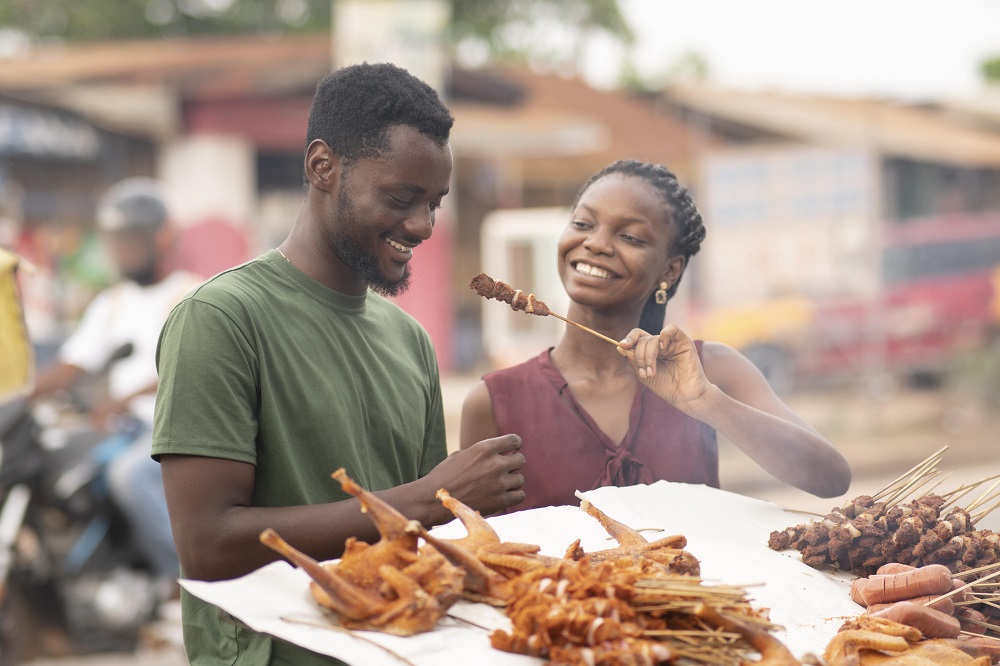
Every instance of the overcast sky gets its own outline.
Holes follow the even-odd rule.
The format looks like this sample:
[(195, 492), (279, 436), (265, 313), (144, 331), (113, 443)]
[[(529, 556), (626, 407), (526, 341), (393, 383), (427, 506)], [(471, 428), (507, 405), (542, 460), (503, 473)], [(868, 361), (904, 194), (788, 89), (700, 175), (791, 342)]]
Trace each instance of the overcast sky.
[[(637, 33), (636, 63), (643, 75), (660, 76), (686, 52), (698, 52), (706, 59), (713, 82), (744, 88), (768, 87), (803, 91), (917, 97), (972, 94), (983, 88), (978, 64), (987, 57), (1000, 55), (1000, 0), (839, 0), (835, 2), (811, 0), (620, 0), (620, 5)], [(587, 66), (594, 84), (609, 83), (621, 55), (599, 45), (589, 51)]]

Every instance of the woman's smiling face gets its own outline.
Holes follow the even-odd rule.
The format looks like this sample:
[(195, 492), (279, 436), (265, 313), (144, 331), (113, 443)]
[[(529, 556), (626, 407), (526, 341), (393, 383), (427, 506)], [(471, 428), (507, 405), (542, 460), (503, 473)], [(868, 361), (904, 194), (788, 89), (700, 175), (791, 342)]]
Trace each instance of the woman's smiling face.
[(671, 244), (675, 233), (668, 208), (656, 188), (639, 177), (610, 173), (591, 184), (582, 194), (558, 243), (559, 274), (567, 293), (574, 302), (595, 307), (621, 307), (628, 304), (642, 306), (662, 280), (669, 280), (675, 258), (671, 258)]

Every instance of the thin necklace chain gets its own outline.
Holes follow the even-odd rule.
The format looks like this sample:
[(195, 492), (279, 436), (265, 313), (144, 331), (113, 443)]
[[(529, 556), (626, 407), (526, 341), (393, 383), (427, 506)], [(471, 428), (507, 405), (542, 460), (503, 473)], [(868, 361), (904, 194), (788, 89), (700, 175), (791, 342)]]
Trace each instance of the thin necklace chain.
[(276, 250), (285, 260), (290, 262), (290, 261), (279, 248), (275, 248)]

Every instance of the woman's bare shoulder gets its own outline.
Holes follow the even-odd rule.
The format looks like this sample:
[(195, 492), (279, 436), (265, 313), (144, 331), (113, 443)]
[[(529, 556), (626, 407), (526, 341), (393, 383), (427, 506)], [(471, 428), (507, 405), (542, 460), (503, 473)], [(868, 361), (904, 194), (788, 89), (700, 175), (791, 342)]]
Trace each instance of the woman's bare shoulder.
[(735, 381), (742, 383), (748, 381), (756, 383), (757, 380), (766, 381), (751, 361), (739, 351), (727, 344), (719, 342), (705, 341), (702, 347), (702, 364), (709, 381), (718, 384), (730, 384)]

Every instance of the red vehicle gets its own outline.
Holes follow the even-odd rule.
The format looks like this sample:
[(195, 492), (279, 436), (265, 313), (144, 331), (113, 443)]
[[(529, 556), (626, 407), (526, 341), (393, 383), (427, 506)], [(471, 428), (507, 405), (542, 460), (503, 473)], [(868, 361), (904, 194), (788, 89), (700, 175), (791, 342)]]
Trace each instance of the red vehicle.
[(777, 391), (784, 392), (805, 381), (872, 370), (885, 370), (910, 377), (938, 378), (957, 353), (984, 347), (1000, 335), (1000, 213), (939, 217), (901, 223), (887, 228), (883, 238), (878, 285), (871, 295), (829, 298), (787, 297), (714, 312), (696, 327), (699, 337), (727, 342), (742, 351), (761, 368)]

